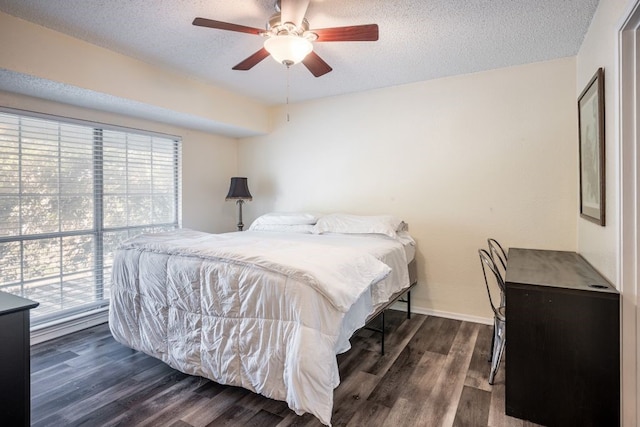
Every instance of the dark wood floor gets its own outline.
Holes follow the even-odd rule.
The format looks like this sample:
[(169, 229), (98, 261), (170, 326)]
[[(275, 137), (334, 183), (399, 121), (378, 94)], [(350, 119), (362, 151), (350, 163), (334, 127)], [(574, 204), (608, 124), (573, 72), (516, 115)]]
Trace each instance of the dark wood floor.
[[(134, 351), (115, 342), (105, 324), (32, 347), (32, 426), (177, 426), (322, 426), (312, 415), (297, 416), (282, 402), (274, 401), (237, 387), (223, 386), (202, 378), (185, 375), (142, 353)], [(390, 309), (387, 313), (386, 355), (379, 355), (379, 335), (367, 330), (360, 331), (352, 339), (352, 349), (339, 357), (341, 384), (335, 391), (332, 425), (340, 426), (534, 426), (529, 423), (504, 415), (504, 368), (499, 370), (494, 387), (486, 383), (490, 365), (487, 361), (491, 335), (490, 326), (416, 314), (408, 321), (405, 313)]]

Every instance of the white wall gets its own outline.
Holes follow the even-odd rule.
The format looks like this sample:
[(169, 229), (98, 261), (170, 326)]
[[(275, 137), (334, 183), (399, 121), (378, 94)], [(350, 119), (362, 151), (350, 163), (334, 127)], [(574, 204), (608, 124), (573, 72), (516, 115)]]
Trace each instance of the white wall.
[(217, 123), (223, 128), (231, 128), (245, 131), (252, 134), (269, 132), (267, 107), (248, 98), (197, 80), (170, 70), (161, 68), (29, 22), (0, 12), (0, 39), (2, 43), (0, 54), (0, 70), (5, 70), (98, 93), (117, 97), (121, 99), (158, 107), (197, 118)]
[(234, 231), (236, 223), (234, 205), (224, 200), (229, 184), (229, 177), (235, 175), (237, 166), (236, 155), (236, 139), (223, 137), (147, 121), (81, 108), (0, 91), (0, 106), (99, 122), (169, 134), (182, 137), (183, 171), (183, 226), (189, 228), (210, 232)]
[(575, 94), (575, 58), (557, 60), (330, 98), (289, 106), (290, 122), (285, 121), (286, 113), (281, 107), (273, 110), (274, 131), (267, 136), (241, 139), (238, 152), (239, 172), (248, 177), (254, 200), (246, 205), (246, 222), (267, 211), (307, 210), (325, 212), (340, 211), (363, 214), (391, 213), (409, 222), (411, 234), (417, 239), (419, 269), (419, 287), (412, 296), (416, 306), (431, 311), (486, 319), (491, 317), (482, 280), (477, 249), (486, 246), (486, 237), (494, 237), (507, 246), (576, 250), (577, 172), (577, 136)]
[(616, 41), (618, 24), (629, 0), (608, 0), (600, 2), (576, 59), (576, 99), (599, 67), (603, 67), (605, 71), (605, 126), (606, 214), (606, 226), (602, 227), (582, 218), (578, 218), (578, 250), (591, 264), (617, 286), (617, 282), (619, 219), (619, 206), (618, 165), (619, 145), (616, 139), (616, 130), (618, 119), (614, 113), (616, 105)]

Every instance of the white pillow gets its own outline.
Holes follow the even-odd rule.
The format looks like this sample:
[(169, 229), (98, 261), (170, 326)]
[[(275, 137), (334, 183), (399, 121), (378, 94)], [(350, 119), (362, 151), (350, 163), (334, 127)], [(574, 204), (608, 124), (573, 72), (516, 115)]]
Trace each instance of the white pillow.
[(313, 233), (314, 225), (310, 224), (255, 224), (255, 222), (250, 226), (249, 231), (258, 231), (281, 232), (304, 233)]
[(308, 224), (312, 225), (317, 222), (319, 215), (311, 213), (289, 212), (271, 212), (263, 215), (257, 218), (251, 225), (249, 229), (251, 230), (255, 225), (274, 224), (283, 224), (287, 225), (302, 224)]
[(393, 216), (389, 215), (368, 216), (344, 214), (331, 214), (320, 217), (314, 228), (314, 233), (318, 234), (329, 233), (358, 234), (381, 234), (396, 238), (396, 232), (407, 230), (407, 225), (403, 221)]

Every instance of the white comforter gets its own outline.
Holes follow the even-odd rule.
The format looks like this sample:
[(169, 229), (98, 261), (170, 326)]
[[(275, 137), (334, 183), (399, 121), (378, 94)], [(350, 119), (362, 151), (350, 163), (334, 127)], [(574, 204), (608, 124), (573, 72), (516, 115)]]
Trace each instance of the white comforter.
[(298, 415), (309, 411), (325, 424), (330, 425), (333, 402), (333, 390), (340, 382), (335, 354), (348, 350), (350, 335), (362, 325), (374, 306), (409, 284), (405, 251), (400, 243), (387, 237), (329, 235), (323, 236), (261, 232), (230, 233), (215, 235), (186, 230), (174, 232), (140, 236), (123, 244), (115, 254), (109, 324), (114, 337), (122, 343), (158, 358), (182, 372), (209, 378), (219, 383), (240, 386), (278, 400), (284, 400)]

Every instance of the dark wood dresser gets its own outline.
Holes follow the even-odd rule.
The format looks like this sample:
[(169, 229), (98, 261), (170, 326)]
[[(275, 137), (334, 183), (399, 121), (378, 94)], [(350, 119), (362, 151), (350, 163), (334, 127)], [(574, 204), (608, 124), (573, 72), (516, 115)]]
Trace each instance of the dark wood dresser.
[(29, 310), (38, 306), (36, 302), (0, 291), (0, 412), (0, 424), (8, 426), (30, 426), (30, 323)]
[(506, 279), (506, 305), (507, 309), (505, 366), (506, 374), (506, 414), (547, 426), (620, 426), (620, 300), (618, 291), (576, 252), (551, 251), (511, 248), (509, 252)]

